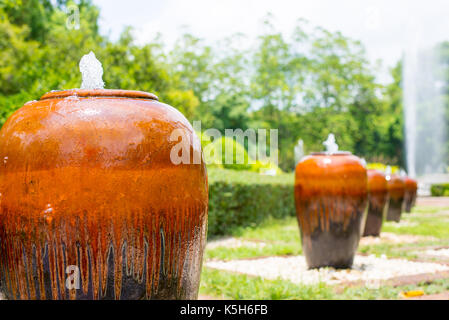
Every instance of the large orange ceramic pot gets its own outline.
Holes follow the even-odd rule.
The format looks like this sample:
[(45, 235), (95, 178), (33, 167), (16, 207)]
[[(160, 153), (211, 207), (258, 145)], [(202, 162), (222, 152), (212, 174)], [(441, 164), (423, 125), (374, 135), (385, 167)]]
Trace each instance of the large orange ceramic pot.
[(296, 167), (295, 193), (296, 208), (301, 234), (303, 249), (309, 268), (329, 267), (342, 268), (351, 268), (360, 237), (367, 206), (367, 170), (358, 157), (346, 152), (338, 152), (333, 154), (323, 153), (315, 153), (304, 158)]
[(391, 175), (387, 176), (389, 196), (389, 206), (387, 216), (387, 221), (391, 221), (400, 222), (402, 212), (402, 208), (405, 192), (405, 184), (404, 180), (401, 176), (397, 175)]
[(385, 176), (382, 172), (375, 170), (368, 170), (368, 213), (365, 225), (364, 236), (373, 236), (378, 237), (380, 233), (384, 216), (385, 216), (388, 209), (388, 186), (387, 181)]
[(404, 202), (404, 206), (405, 212), (410, 213), (412, 208), (415, 204), (417, 196), (418, 185), (417, 181), (409, 177), (405, 177), (405, 187)]
[[(0, 196), (0, 270), (2, 281), (1, 291), (10, 299), (193, 299), (197, 297), (203, 251), (205, 243), (208, 206), (208, 185), (205, 164), (174, 164), (170, 159), (171, 150), (179, 142), (169, 138), (175, 129), (181, 129), (185, 134), (184, 145), (194, 154), (202, 156), (199, 141), (186, 118), (174, 108), (159, 102), (154, 95), (143, 92), (112, 90), (70, 90), (45, 94), (40, 101), (28, 103), (11, 116), (0, 131)], [(80, 288), (76, 288), (78, 273)]]

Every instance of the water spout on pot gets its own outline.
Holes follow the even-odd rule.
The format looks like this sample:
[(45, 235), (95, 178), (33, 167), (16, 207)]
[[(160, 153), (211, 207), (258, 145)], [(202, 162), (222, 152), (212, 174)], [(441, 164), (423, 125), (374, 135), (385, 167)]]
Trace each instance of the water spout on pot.
[(104, 89), (104, 83), (102, 79), (103, 74), (103, 70), (101, 62), (96, 58), (95, 54), (91, 51), (89, 54), (83, 56), (80, 61), (79, 65), (80, 71), (82, 74), (82, 80), (81, 89), (86, 89), (90, 90), (97, 89)]
[(323, 144), (326, 148), (326, 151), (331, 154), (338, 152), (339, 147), (337, 143), (336, 145), (336, 142), (334, 134), (331, 133)]

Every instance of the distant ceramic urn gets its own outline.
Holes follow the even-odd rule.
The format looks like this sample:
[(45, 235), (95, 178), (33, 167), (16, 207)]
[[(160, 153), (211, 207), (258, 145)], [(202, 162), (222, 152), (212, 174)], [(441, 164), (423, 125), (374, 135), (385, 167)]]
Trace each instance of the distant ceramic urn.
[(296, 167), (295, 192), (296, 209), (301, 235), (303, 250), (309, 268), (329, 267), (340, 268), (348, 268), (352, 266), (354, 257), (360, 238), (367, 205), (367, 170), (359, 158), (347, 152), (337, 152), (332, 154), (324, 153), (315, 153), (304, 158)]
[(383, 220), (386, 215), (388, 208), (388, 185), (385, 174), (379, 171), (375, 170), (368, 170), (368, 212), (365, 225), (364, 236), (371, 236), (378, 237), (380, 234)]
[(404, 204), (404, 208), (405, 212), (410, 213), (412, 208), (415, 204), (417, 196), (418, 185), (417, 181), (409, 177), (405, 177), (405, 187)]
[(169, 155), (180, 139), (170, 139), (174, 129), (181, 129), (184, 135), (183, 145), (194, 155), (201, 156), (200, 144), (190, 124), (182, 114), (171, 106), (158, 102), (157, 97), (146, 92), (113, 90), (71, 90), (47, 93), (38, 101), (28, 103), (11, 116), (0, 131), (0, 193), (0, 260), (1, 292), (10, 299), (197, 299), (203, 251), (205, 243), (208, 208), (208, 184), (204, 162), (175, 164)]
[(404, 178), (398, 175), (388, 175), (387, 178), (388, 183), (389, 199), (389, 204), (387, 216), (387, 221), (400, 222), (405, 192), (405, 183)]

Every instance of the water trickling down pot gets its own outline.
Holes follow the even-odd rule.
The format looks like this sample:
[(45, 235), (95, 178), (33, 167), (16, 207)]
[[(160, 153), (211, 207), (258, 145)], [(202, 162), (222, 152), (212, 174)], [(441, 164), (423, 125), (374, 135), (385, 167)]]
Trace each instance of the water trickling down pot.
[(338, 144), (336, 144), (336, 142), (334, 134), (330, 133), (332, 134), (329, 134), (327, 140), (322, 144), (326, 147), (327, 153), (332, 154), (337, 153), (339, 148)]
[(88, 54), (83, 56), (79, 64), (79, 68), (82, 75), (82, 80), (81, 89), (91, 90), (96, 89), (104, 89), (104, 82), (102, 78), (103, 76), (103, 68), (101, 63), (96, 57), (92, 51)]
[(366, 213), (367, 199), (367, 171), (361, 160), (357, 157), (348, 152), (339, 151), (333, 134), (330, 134), (325, 144), (327, 151), (314, 153), (302, 159), (296, 167), (295, 190), (295, 199), (297, 215), (302, 239), (303, 249), (309, 268), (329, 267), (342, 268), (351, 268), (359, 241)]
[[(0, 158), (7, 159), (0, 168), (0, 262), (1, 292), (9, 299), (195, 299), (197, 295), (205, 240), (208, 208), (208, 188), (205, 164), (174, 164), (170, 158), (172, 148), (179, 142), (169, 138), (174, 130), (182, 130), (184, 134), (183, 142), (192, 155), (201, 155), (200, 143), (187, 119), (175, 108), (159, 102), (156, 96), (147, 92), (103, 89), (102, 70), (101, 63), (91, 53), (81, 59), (80, 67), (83, 77), (82, 89), (48, 92), (38, 101), (27, 103), (9, 118), (0, 131)], [(68, 281), (66, 270), (75, 270), (78, 281)]]

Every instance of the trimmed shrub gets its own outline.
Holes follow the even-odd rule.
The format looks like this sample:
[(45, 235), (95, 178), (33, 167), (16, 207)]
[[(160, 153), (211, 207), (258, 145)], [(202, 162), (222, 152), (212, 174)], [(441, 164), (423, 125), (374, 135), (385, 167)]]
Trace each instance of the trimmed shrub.
[(294, 174), (284, 174), (276, 176), (267, 176), (252, 172), (216, 169), (208, 169), (209, 183), (209, 224), (208, 231), (210, 236), (223, 235), (230, 234), (232, 230), (239, 227), (256, 226), (269, 217), (277, 218), (281, 218), (289, 216), (295, 216), (294, 189)]
[(449, 196), (449, 184), (435, 184), (431, 186), (431, 195), (435, 197), (438, 197)]
[[(205, 132), (198, 132), (195, 133), (200, 138), (205, 160), (207, 164), (208, 168), (219, 169), (227, 169), (258, 172), (274, 172), (277, 174), (283, 174), (283, 171), (276, 165), (268, 161), (258, 160), (254, 161), (250, 156), (244, 146), (242, 145), (232, 138), (226, 137), (221, 137), (215, 140)], [(232, 163), (226, 163), (226, 158), (232, 159)], [(238, 159), (243, 160), (242, 163), (238, 163)]]
[[(221, 139), (213, 142), (212, 144), (214, 148), (216, 154), (221, 154), (221, 163), (225, 169), (242, 170), (251, 170), (251, 162), (253, 161), (249, 156), (243, 145), (240, 144), (232, 138), (222, 137)], [(232, 159), (232, 163), (226, 163), (226, 159)], [(242, 163), (238, 163), (238, 159), (243, 160)]]
[[(386, 172), (388, 166), (384, 164), (380, 163), (371, 163), (367, 164), (367, 169), (369, 169), (378, 170), (382, 172)], [(398, 166), (390, 166), (391, 170), (391, 173), (396, 174), (394, 173), (399, 173), (400, 169)]]

